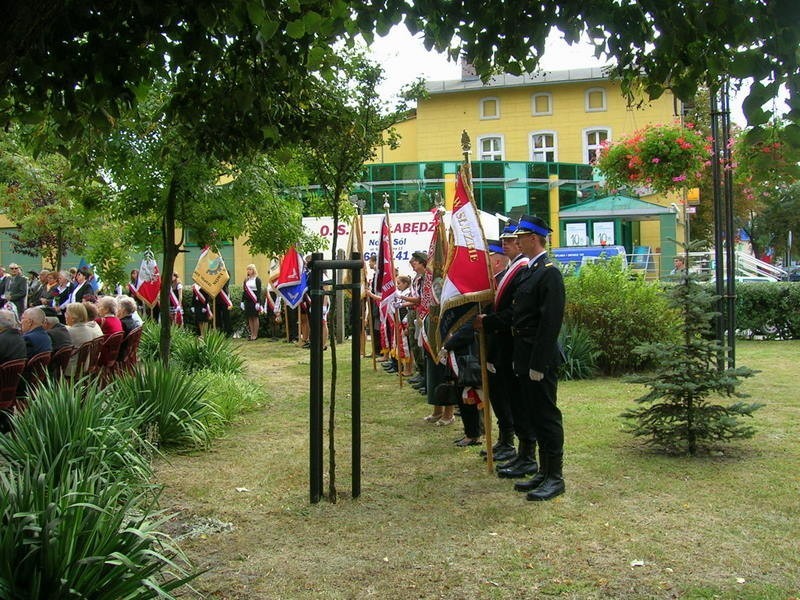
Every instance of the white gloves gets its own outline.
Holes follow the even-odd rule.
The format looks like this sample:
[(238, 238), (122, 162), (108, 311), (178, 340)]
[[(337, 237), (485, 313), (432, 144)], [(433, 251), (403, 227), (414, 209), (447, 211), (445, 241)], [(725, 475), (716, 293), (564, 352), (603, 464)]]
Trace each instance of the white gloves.
[(438, 362), (443, 365), (446, 364), (447, 355), (448, 353), (446, 349), (442, 348), (439, 352), (437, 358)]
[(536, 381), (537, 382), (542, 381), (544, 377), (544, 373), (531, 369), (529, 371), (529, 376), (532, 381)]
[(240, 305), (240, 309), (243, 310), (244, 310), (245, 307), (244, 302), (241, 302)]
[(495, 366), (491, 363), (487, 363), (489, 362), (486, 363), (487, 371), (491, 373), (496, 374), (496, 370)]

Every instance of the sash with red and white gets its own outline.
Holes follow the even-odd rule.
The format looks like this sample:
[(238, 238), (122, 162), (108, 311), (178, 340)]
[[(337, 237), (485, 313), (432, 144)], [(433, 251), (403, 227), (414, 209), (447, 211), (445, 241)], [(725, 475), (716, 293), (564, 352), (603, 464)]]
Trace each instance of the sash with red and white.
[(521, 254), (520, 257), (511, 264), (506, 270), (497, 286), (494, 301), (494, 308), (498, 309), (503, 294), (507, 291), (508, 287), (518, 272), (528, 267), (528, 258)]
[(231, 308), (233, 303), (228, 295), (224, 290), (220, 290), (218, 297), (219, 297), (226, 308)]
[(247, 285), (247, 281), (245, 281), (243, 288), (249, 299), (252, 301), (257, 312), (263, 312), (263, 308), (260, 303), (255, 292)]
[(202, 311), (210, 315), (211, 315), (211, 311), (208, 302), (206, 298), (203, 294), (199, 285), (195, 283), (192, 286), (193, 293), (198, 302), (203, 305)]
[[(482, 389), (476, 388), (469, 386), (465, 386), (461, 393), (461, 397), (464, 404), (472, 405), (476, 405), (479, 410), (483, 407), (484, 394)], [(457, 380), (458, 378), (459, 370), (455, 353), (452, 351), (448, 351), (447, 356), (447, 365), (454, 375)]]
[(181, 303), (176, 294), (174, 289), (170, 288), (170, 303), (173, 310), (173, 319), (176, 325), (183, 325), (183, 309)]

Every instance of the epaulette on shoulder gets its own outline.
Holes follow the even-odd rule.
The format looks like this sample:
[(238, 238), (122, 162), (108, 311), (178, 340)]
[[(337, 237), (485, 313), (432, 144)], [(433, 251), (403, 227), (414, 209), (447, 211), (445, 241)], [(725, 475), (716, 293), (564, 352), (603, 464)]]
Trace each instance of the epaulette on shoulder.
[(549, 267), (553, 266), (553, 263), (551, 262), (549, 262), (544, 264), (545, 267)]

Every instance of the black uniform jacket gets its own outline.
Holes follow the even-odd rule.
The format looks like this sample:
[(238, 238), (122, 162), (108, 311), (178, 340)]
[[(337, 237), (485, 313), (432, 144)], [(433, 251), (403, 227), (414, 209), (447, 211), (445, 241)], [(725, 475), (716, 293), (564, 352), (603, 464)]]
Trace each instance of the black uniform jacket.
[(512, 333), (514, 337), (514, 367), (518, 376), (527, 378), (529, 370), (544, 372), (551, 367), (558, 367), (563, 361), (562, 354), (558, 344), (558, 337), (563, 318), (565, 303), (565, 291), (561, 272), (544, 253), (535, 262), (530, 265), (520, 282), (513, 299), (513, 312)]

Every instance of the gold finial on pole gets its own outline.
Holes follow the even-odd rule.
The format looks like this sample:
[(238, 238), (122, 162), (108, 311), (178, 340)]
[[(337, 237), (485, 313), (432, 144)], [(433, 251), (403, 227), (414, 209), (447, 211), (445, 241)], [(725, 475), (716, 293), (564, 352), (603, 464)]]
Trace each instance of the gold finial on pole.
[(469, 163), (469, 155), (471, 151), (471, 141), (466, 129), (462, 130), (461, 140), (462, 152), (464, 155), (464, 161)]

